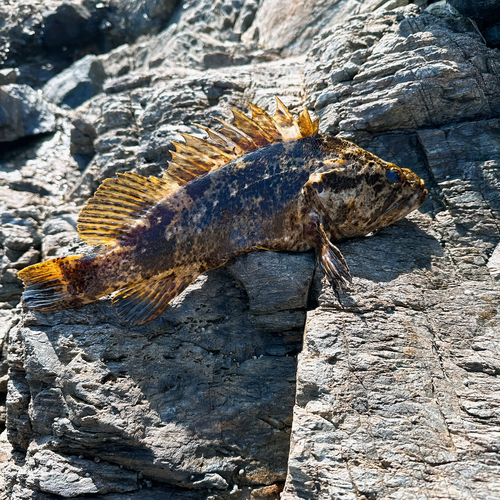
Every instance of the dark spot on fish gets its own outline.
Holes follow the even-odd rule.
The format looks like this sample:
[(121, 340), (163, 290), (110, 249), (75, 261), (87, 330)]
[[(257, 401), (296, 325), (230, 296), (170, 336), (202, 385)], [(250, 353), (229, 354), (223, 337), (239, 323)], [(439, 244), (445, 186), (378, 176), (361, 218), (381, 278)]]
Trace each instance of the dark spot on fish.
[(366, 183), (371, 186), (375, 186), (374, 185), (382, 182), (382, 177), (380, 173), (372, 173), (374, 174), (370, 174), (366, 175), (365, 180)]
[(314, 182), (313, 184), (312, 182), (312, 186), (318, 193), (322, 193), (324, 191), (324, 187), (323, 183), (319, 182)]
[(379, 194), (383, 189), (384, 187), (384, 183), (381, 181), (380, 181), (371, 186), (375, 194)]
[(123, 247), (138, 245), (143, 246), (145, 241), (152, 243), (164, 240), (164, 235), (165, 229), (168, 225), (179, 212), (170, 208), (163, 204), (157, 204), (146, 219), (149, 224), (140, 224), (134, 228), (133, 232), (127, 234), (121, 238), (120, 243)]
[(206, 176), (197, 179), (185, 185), (185, 191), (195, 202), (199, 199), (203, 197), (204, 193), (211, 187), (212, 182), (210, 176)]
[(342, 191), (355, 188), (360, 183), (361, 179), (361, 175), (353, 176), (355, 177), (344, 175), (346, 176), (341, 176), (335, 173), (336, 174), (324, 175), (322, 177), (324, 184), (334, 192), (338, 193)]

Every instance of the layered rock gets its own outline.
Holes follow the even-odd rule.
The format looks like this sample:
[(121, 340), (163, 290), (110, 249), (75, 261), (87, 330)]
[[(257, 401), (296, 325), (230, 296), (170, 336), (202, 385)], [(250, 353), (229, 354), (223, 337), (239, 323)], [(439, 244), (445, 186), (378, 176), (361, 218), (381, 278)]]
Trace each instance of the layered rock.
[[(104, 75), (74, 110), (51, 105), (56, 132), (3, 151), (0, 175), (2, 279), (0, 394), (6, 395), (9, 446), (0, 438), (0, 457), (4, 456), (4, 487), (12, 499), (84, 498), (88, 495), (110, 499), (273, 499), (316, 498), (417, 498), (491, 498), (498, 494), (498, 349), (499, 265), (500, 57), (484, 43), (474, 24), (447, 7), (434, 3), (426, 12), (404, 1), (293, 4), (285, 11), (275, 1), (210, 3), (194, 0), (179, 7), (176, 20), (161, 33), (87, 59), (99, 65)], [(214, 126), (217, 118), (230, 119), (229, 105), (246, 112), (246, 99), (266, 109), (275, 94), (296, 112), (304, 104), (321, 117), (321, 132), (336, 133), (383, 157), (424, 177), (431, 195), (420, 211), (370, 237), (339, 244), (355, 276), (353, 286), (336, 296), (314, 271), (313, 254), (251, 253), (199, 278), (155, 321), (135, 328), (119, 320), (108, 299), (77, 309), (44, 313), (15, 309), (22, 288), (14, 272), (40, 259), (93, 251), (76, 236), (77, 212), (104, 179), (129, 170), (156, 176), (167, 167), (173, 140), (196, 131), (192, 123)], [(165, 2), (127, 2), (129, 10), (142, 15), (161, 5), (156, 18), (164, 23), (170, 14)], [(90, 82), (90, 71), (77, 72), (81, 60), (52, 82)], [(100, 8), (109, 16), (108, 3), (83, 5), (93, 17)], [(137, 29), (122, 27), (132, 40), (145, 28), (135, 19)], [(50, 16), (65, 10), (55, 1)], [(7, 335), (10, 373), (7, 378)]]

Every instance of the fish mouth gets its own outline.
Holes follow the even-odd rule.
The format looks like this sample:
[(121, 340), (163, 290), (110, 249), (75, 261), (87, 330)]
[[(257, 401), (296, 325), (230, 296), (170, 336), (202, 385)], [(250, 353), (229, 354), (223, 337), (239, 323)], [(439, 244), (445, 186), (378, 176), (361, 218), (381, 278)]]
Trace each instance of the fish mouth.
[[(388, 208), (381, 216), (384, 217), (397, 208), (406, 203), (407, 204), (406, 208), (405, 213), (408, 213), (422, 205), (426, 198), (428, 193), (427, 189), (418, 189), (409, 199), (405, 198), (398, 201)], [(414, 205), (418, 202), (417, 206)]]

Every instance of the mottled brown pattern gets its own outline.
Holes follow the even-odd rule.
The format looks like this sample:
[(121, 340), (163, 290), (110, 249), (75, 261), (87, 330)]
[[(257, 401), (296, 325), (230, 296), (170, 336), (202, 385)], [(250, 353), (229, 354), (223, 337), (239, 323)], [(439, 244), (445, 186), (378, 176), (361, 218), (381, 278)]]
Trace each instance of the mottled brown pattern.
[[(340, 253), (329, 241), (361, 236), (392, 223), (421, 205), (427, 193), (422, 180), (412, 172), (383, 161), (353, 144), (335, 137), (316, 135), (309, 137), (273, 143), (251, 151), (221, 167), (186, 183), (155, 204), (146, 194), (140, 194), (149, 205), (146, 214), (129, 230), (118, 229), (122, 233), (116, 243), (100, 254), (76, 259), (52, 261), (51, 267), (60, 269), (52, 278), (63, 297), (50, 298), (54, 288), (37, 278), (45, 263), (24, 270), (19, 274), (27, 286), (24, 298), (28, 306), (37, 309), (73, 306), (93, 301), (113, 291), (122, 290), (115, 298), (119, 313), (134, 323), (142, 323), (156, 317), (169, 301), (201, 273), (218, 267), (239, 254), (261, 248), (274, 250), (303, 251), (315, 246), (321, 264), (332, 281), (344, 284), (350, 280), (348, 268)], [(147, 183), (138, 178), (142, 191)]]

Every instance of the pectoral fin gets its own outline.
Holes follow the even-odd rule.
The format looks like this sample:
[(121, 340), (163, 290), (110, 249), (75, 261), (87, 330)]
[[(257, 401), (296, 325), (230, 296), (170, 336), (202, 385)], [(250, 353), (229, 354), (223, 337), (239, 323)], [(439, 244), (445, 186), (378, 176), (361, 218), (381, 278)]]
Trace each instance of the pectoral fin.
[(139, 325), (156, 318), (165, 308), (169, 302), (187, 288), (200, 274), (178, 277), (173, 274), (156, 276), (141, 282), (119, 292), (113, 299), (113, 303), (116, 307), (119, 316), (130, 322), (134, 325)]
[(330, 241), (318, 216), (313, 213), (307, 233), (310, 243), (316, 250), (316, 256), (317, 260), (331, 284), (339, 286), (340, 290), (343, 286), (347, 286), (353, 282), (348, 265), (340, 250), (334, 245)]
[(321, 237), (322, 245), (320, 251), (317, 252), (318, 259), (322, 268), (330, 282), (339, 286), (340, 290), (344, 286), (348, 286), (352, 281), (352, 279), (348, 265), (342, 254), (338, 248), (330, 242), (321, 224), (319, 226), (319, 230)]

